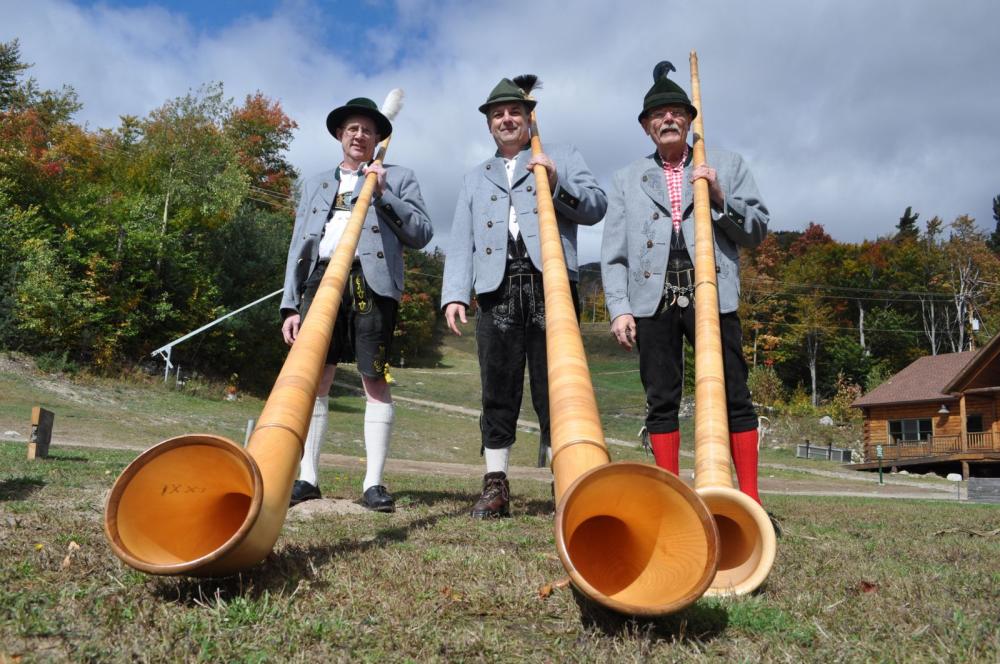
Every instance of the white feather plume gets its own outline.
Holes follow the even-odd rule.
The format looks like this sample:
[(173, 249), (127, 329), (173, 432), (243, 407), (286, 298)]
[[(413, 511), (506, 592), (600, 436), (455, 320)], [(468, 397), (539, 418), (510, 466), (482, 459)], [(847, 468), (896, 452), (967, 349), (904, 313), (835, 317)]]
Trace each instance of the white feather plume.
[(394, 119), (401, 109), (403, 104), (404, 91), (397, 87), (389, 92), (381, 108), (381, 113), (389, 119), (390, 121)]

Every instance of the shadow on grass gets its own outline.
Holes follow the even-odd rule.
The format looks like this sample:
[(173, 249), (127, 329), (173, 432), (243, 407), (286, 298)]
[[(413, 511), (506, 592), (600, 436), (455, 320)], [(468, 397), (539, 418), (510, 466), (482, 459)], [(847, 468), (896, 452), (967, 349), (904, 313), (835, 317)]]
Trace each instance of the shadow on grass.
[(24, 500), (40, 489), (45, 486), (45, 482), (36, 478), (18, 477), (20, 478), (11, 478), (0, 481), (0, 501)]
[(302, 581), (308, 581), (315, 588), (324, 588), (327, 584), (319, 579), (319, 569), (334, 560), (405, 541), (411, 532), (432, 526), (439, 520), (465, 514), (463, 510), (425, 516), (403, 524), (381, 529), (374, 536), (308, 546), (286, 545), (278, 552), (270, 552), (262, 564), (240, 573), (226, 577), (214, 579), (181, 578), (176, 580), (157, 579), (152, 593), (164, 600), (174, 601), (187, 606), (208, 606), (215, 601), (228, 601), (237, 597), (257, 599), (266, 594), (294, 593)]
[(705, 642), (713, 639), (725, 631), (728, 625), (728, 613), (723, 607), (712, 603), (698, 602), (676, 613), (660, 617), (645, 617), (627, 616), (616, 612), (595, 602), (582, 594), (576, 588), (572, 588), (574, 598), (580, 609), (581, 623), (584, 627), (595, 630), (607, 636), (640, 635), (649, 640), (676, 642), (689, 641)]
[[(401, 491), (394, 494), (399, 505), (408, 507), (425, 506), (433, 506), (439, 503), (446, 503), (459, 502), (467, 506), (459, 513), (467, 514), (478, 499), (480, 495), (466, 492), (424, 491), (414, 490), (416, 491)], [(551, 516), (555, 514), (554, 501), (534, 499), (520, 502), (515, 495), (511, 503), (511, 510), (514, 518), (521, 516)]]
[(405, 490), (394, 493), (397, 503), (403, 506), (432, 506), (438, 503), (459, 501), (460, 502), (469, 502), (470, 505), (478, 496), (472, 498), (471, 494), (448, 491), (437, 491)]
[(55, 454), (50, 454), (45, 458), (55, 461), (78, 462), (88, 462), (91, 460), (89, 458), (81, 456), (72, 456), (66, 455), (66, 456)]

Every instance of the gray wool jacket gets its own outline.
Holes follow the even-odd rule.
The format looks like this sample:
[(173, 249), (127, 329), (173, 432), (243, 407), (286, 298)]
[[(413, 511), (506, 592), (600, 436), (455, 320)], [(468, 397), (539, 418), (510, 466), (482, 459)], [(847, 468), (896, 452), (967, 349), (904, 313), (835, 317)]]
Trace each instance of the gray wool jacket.
[[(518, 154), (513, 185), (508, 185), (503, 158), (495, 156), (481, 163), (465, 175), (456, 207), (445, 264), (441, 302), (443, 307), (453, 301), (469, 305), (472, 290), (479, 294), (492, 292), (500, 286), (506, 267), (509, 208), (513, 205), (528, 254), (534, 266), (540, 270), (542, 265), (534, 173), (525, 169), (532, 152), (526, 148)], [(577, 225), (594, 225), (602, 219), (607, 207), (607, 198), (578, 151), (573, 146), (553, 144), (545, 147), (545, 152), (557, 167), (558, 179), (553, 201), (570, 279), (577, 280)]]
[[(606, 303), (612, 320), (625, 314), (646, 318), (654, 314), (663, 295), (672, 228), (672, 213), (663, 169), (655, 153), (636, 161), (615, 173), (603, 234), (601, 260)], [(724, 193), (725, 204), (722, 210), (712, 210), (719, 295), (720, 314), (736, 311), (739, 303), (739, 247), (756, 247), (766, 236), (769, 212), (761, 198), (749, 168), (739, 154), (718, 150), (707, 150), (706, 162), (717, 171), (717, 179)], [(691, 259), (695, 260), (695, 229), (693, 217), (693, 193), (690, 185), (691, 159), (685, 167), (681, 230)]]
[[(403, 246), (419, 249), (427, 245), (432, 237), (433, 231), (418, 184), (412, 170), (386, 163), (386, 186), (380, 198), (373, 201), (367, 212), (357, 251), (365, 278), (371, 288), (380, 295), (399, 300), (403, 291)], [(320, 259), (318, 250), (329, 212), (339, 189), (338, 172), (334, 168), (303, 180), (299, 187), (299, 201), (286, 266), (283, 295), (280, 305), (282, 319), (299, 311), (304, 283)], [(364, 183), (364, 177), (359, 177), (352, 196), (352, 205), (357, 200)]]

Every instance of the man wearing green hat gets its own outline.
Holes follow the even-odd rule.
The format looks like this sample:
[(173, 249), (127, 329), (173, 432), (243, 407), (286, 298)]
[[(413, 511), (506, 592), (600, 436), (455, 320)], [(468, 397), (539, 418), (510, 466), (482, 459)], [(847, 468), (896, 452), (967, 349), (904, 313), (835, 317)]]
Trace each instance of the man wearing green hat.
[(287, 261), (281, 309), (283, 338), (292, 346), (332, 255), (344, 231), (367, 174), (374, 171), (378, 177), (372, 202), (367, 212), (318, 389), (297, 482), (293, 486), (291, 504), (321, 497), (317, 479), (320, 448), (327, 428), (329, 394), (338, 362), (356, 360), (366, 398), (364, 430), (367, 470), (363, 485), (362, 504), (371, 511), (394, 512), (394, 499), (381, 482), (394, 415), (390, 390), (385, 378), (387, 360), (403, 286), (403, 246), (420, 249), (430, 241), (433, 232), (414, 172), (396, 165), (369, 164), (379, 142), (390, 135), (393, 125), (370, 98), (356, 98), (330, 112), (325, 126), (341, 145), (343, 155), (337, 167), (301, 181), (295, 223)]
[(683, 388), (683, 336), (694, 345), (694, 239), (692, 181), (701, 178), (708, 180), (713, 221), (724, 369), (732, 456), (742, 491), (759, 502), (757, 486), (757, 417), (747, 385), (747, 366), (743, 355), (740, 322), (737, 314), (739, 291), (739, 247), (756, 247), (765, 237), (769, 216), (747, 164), (734, 152), (707, 150), (707, 164), (692, 168), (692, 149), (686, 141), (696, 111), (684, 90), (666, 75), (674, 67), (662, 62), (654, 72), (654, 83), (646, 95), (638, 121), (654, 145), (656, 151), (615, 173), (602, 241), (602, 274), (607, 305), (612, 321), (612, 332), (623, 349), (638, 347), (640, 374), (647, 398), (646, 426), (656, 463), (677, 475), (679, 468), (678, 410)]
[(529, 371), (532, 403), (539, 420), (543, 445), (549, 440), (548, 390), (545, 339), (545, 317), (534, 165), (543, 165), (547, 171), (574, 298), (577, 278), (577, 224), (592, 225), (601, 220), (606, 209), (606, 197), (577, 150), (570, 146), (548, 145), (548, 153), (532, 157), (530, 149), (530, 113), (535, 104), (526, 91), (508, 79), (503, 79), (480, 107), (498, 149), (494, 155), (465, 174), (452, 226), (443, 279), (442, 300), (448, 327), (460, 336), (459, 322), (464, 324), (473, 289), (477, 299), (476, 334), (482, 386), (481, 442), (486, 468), (481, 496), (472, 509), (473, 518), (510, 517), (507, 469), (522, 399), (525, 364)]

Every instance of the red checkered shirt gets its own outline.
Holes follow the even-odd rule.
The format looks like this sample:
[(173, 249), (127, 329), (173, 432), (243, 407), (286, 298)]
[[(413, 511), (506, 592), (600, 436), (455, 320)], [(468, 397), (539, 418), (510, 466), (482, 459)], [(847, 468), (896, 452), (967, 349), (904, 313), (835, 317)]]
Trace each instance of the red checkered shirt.
[(664, 160), (663, 166), (671, 207), (672, 222), (674, 231), (679, 233), (682, 215), (683, 187), (684, 166), (688, 158), (688, 148), (686, 144), (683, 155), (678, 164), (671, 164)]

